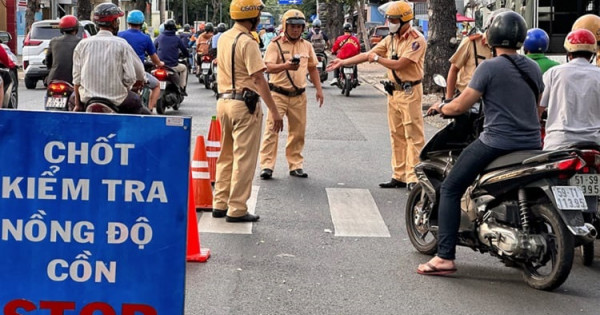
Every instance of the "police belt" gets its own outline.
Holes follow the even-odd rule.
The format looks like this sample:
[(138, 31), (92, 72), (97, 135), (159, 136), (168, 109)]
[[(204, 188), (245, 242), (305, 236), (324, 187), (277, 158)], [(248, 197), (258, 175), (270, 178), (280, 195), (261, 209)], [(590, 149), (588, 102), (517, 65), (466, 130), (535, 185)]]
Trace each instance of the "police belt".
[(239, 93), (221, 93), (217, 94), (217, 99), (222, 99), (237, 100), (244, 101), (243, 96), (241, 92)]
[(305, 88), (301, 88), (295, 91), (290, 91), (276, 86), (272, 84), (269, 84), (269, 87), (271, 91), (290, 97), (293, 97), (298, 96), (305, 92)]
[(401, 81), (400, 84), (396, 83), (397, 82), (392, 82), (394, 85), (394, 89), (397, 90), (404, 90), (405, 87), (403, 86), (408, 85), (411, 87), (416, 85), (421, 84), (422, 80), (418, 80), (416, 81)]

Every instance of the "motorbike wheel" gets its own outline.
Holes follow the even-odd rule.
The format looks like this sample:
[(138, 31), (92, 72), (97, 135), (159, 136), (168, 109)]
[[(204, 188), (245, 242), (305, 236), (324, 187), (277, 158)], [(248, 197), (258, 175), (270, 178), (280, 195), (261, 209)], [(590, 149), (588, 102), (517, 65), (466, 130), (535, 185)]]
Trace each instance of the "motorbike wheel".
[(165, 113), (165, 109), (163, 99), (162, 101), (162, 97), (160, 100), (159, 98), (156, 104), (156, 107), (157, 113), (162, 115), (163, 114)]
[(352, 83), (350, 79), (348, 78), (346, 78), (345, 82), (344, 95), (347, 97), (351, 96), (350, 95), (350, 91), (352, 88)]
[(206, 77), (204, 79), (204, 85), (206, 89), (210, 89), (210, 87), (211, 83), (208, 75), (206, 75)]
[(539, 204), (531, 207), (531, 218), (530, 222), (531, 234), (539, 234), (543, 236), (546, 242), (547, 247), (543, 257), (535, 261), (528, 261), (523, 264), (523, 277), (527, 284), (536, 289), (550, 291), (559, 287), (567, 278), (571, 269), (574, 257), (574, 238), (567, 228), (557, 212), (551, 204)]
[(593, 262), (594, 258), (594, 242), (589, 242), (591, 243), (587, 243), (580, 246), (582, 264), (585, 266), (591, 266)]
[(429, 230), (429, 220), (432, 210), (432, 203), (426, 194), (422, 194), (423, 188), (418, 182), (411, 191), (409, 195), (405, 209), (405, 213), (406, 229), (412, 244), (420, 253), (427, 255), (434, 255), (437, 251), (437, 240), (433, 234)]

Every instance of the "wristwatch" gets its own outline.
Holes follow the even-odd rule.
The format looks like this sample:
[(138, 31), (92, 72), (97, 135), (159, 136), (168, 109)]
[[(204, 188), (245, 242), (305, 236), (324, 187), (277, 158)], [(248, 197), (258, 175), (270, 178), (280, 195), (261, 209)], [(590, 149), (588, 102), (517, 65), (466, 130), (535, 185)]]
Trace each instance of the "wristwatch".
[(374, 58), (373, 57), (373, 61), (378, 63), (379, 57), (380, 56), (376, 54)]

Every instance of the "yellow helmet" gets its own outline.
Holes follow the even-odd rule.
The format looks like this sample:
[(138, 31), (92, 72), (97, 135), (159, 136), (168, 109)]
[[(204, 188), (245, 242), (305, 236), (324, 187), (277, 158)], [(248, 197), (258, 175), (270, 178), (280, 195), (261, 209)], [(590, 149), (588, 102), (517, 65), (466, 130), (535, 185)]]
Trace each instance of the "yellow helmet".
[(296, 9), (291, 9), (287, 11), (286, 11), (282, 17), (282, 31), (285, 35), (287, 23), (288, 24), (301, 25), (305, 26), (306, 22), (306, 20), (304, 14), (300, 11)]
[(413, 10), (410, 4), (404, 1), (396, 1), (390, 2), (385, 12), (386, 18), (397, 18), (404, 22), (408, 22), (414, 18)]
[(231, 19), (235, 20), (239, 20), (250, 19), (260, 16), (260, 12), (264, 9), (264, 3), (260, 0), (232, 0), (230, 7), (230, 13)]
[(590, 31), (595, 35), (596, 41), (600, 41), (600, 17), (596, 15), (592, 14), (587, 14), (578, 18), (574, 23), (572, 27), (572, 31), (579, 29), (586, 29)]

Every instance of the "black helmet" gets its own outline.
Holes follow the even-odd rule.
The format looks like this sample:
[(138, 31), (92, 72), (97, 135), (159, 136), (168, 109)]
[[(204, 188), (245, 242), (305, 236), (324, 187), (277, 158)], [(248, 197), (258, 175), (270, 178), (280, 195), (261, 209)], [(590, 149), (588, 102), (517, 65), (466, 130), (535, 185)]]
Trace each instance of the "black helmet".
[(118, 6), (111, 2), (106, 3), (102, 3), (98, 5), (94, 8), (93, 17), (94, 22), (99, 26), (111, 26), (114, 20), (118, 19), (120, 17), (124, 16), (124, 13)]
[(527, 26), (524, 18), (520, 15), (513, 11), (509, 11), (507, 12), (503, 12), (495, 16), (487, 32), (487, 41), (489, 46), (493, 48), (498, 47), (514, 49), (520, 49), (527, 35)]
[(213, 24), (209, 22), (210, 23), (206, 23), (205, 28), (205, 32), (214, 32), (214, 26)]
[(172, 19), (168, 19), (168, 20), (164, 22), (164, 29), (167, 30), (173, 31), (177, 29), (176, 22)]
[(190, 25), (189, 24), (185, 24), (183, 28), (184, 28), (184, 31), (190, 31)]
[(226, 31), (227, 29), (227, 25), (224, 23), (219, 23), (217, 27), (217, 31), (221, 33)]
[(343, 30), (346, 32), (351, 32), (352, 30), (352, 25), (349, 23), (345, 23), (343, 26)]

